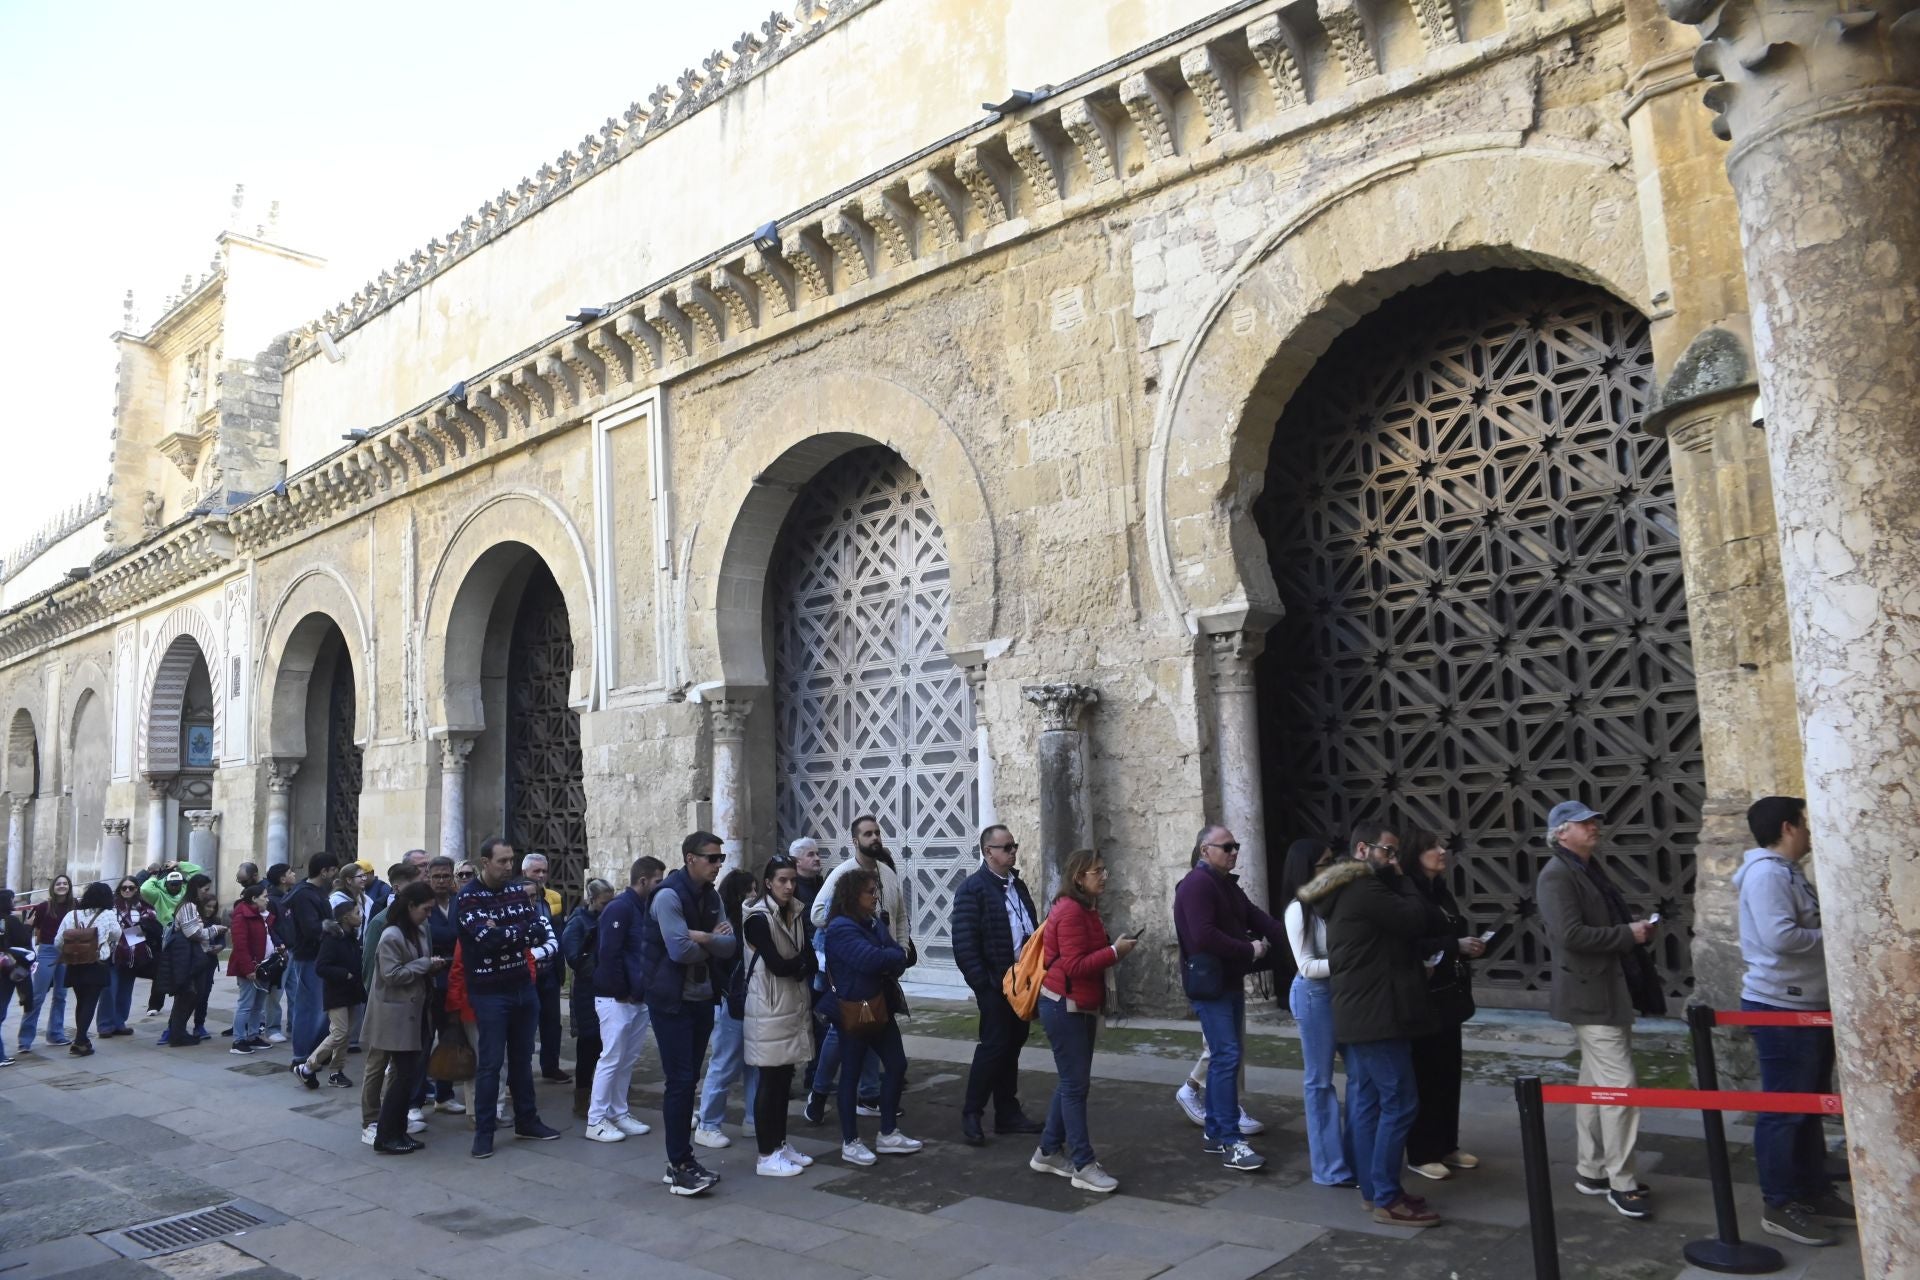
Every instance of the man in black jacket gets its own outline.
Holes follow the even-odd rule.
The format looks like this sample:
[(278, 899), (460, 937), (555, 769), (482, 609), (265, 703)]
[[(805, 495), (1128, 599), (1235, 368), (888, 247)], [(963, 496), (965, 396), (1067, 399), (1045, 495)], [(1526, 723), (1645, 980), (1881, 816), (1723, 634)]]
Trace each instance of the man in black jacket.
[(1003, 824), (987, 827), (979, 836), (983, 865), (956, 890), (950, 919), (956, 964), (975, 995), (979, 1011), (978, 1040), (966, 1086), (961, 1118), (963, 1137), (971, 1146), (985, 1145), (981, 1116), (991, 1094), (997, 1134), (1037, 1134), (1043, 1126), (1023, 1114), (1017, 1096), (1018, 1058), (1028, 1038), (1029, 1024), (1015, 1013), (1004, 994), (1001, 982), (1039, 922), (1033, 902), (1015, 867), (1019, 844)]
[(306, 880), (289, 892), (282, 902), (281, 936), (290, 953), (284, 984), (287, 993), (289, 1046), (294, 1063), (306, 1060), (327, 1033), (327, 1018), (322, 990), (314, 969), (326, 922), (331, 919), (330, 898), (333, 877), (339, 865), (338, 856), (323, 851), (308, 858)]
[(1406, 1194), (1401, 1184), (1406, 1138), (1419, 1108), (1409, 1041), (1437, 1027), (1427, 994), (1426, 971), (1414, 945), (1428, 923), (1425, 905), (1401, 873), (1396, 859), (1399, 838), (1378, 821), (1363, 821), (1352, 831), (1351, 859), (1331, 866), (1298, 892), (1301, 901), (1326, 921), (1334, 1032), (1346, 1060), (1348, 1129), (1363, 1200), (1377, 1223), (1423, 1228), (1440, 1222), (1422, 1198)]

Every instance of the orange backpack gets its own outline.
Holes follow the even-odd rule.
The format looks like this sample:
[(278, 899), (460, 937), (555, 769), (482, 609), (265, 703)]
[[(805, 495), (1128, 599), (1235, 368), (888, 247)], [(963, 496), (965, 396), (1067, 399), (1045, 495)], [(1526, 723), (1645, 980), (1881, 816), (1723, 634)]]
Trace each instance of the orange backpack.
[(1035, 1020), (1046, 968), (1044, 936), (1047, 924), (1044, 920), (1025, 942), (1015, 963), (1003, 977), (1003, 993), (1015, 1013), (1026, 1022)]

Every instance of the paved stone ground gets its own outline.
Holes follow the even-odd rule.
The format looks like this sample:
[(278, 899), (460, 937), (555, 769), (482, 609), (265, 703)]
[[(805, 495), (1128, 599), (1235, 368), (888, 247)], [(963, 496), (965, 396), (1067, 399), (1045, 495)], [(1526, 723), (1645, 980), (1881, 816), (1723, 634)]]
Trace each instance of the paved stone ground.
[[(414, 1277), (650, 1277), (806, 1280), (985, 1280), (1388, 1276), (1419, 1280), (1529, 1276), (1532, 1266), (1511, 1090), (1469, 1084), (1463, 1130), (1487, 1166), (1446, 1183), (1421, 1186), (1447, 1223), (1425, 1232), (1375, 1226), (1352, 1193), (1316, 1187), (1308, 1180), (1295, 1070), (1250, 1067), (1250, 1109), (1270, 1125), (1258, 1145), (1272, 1163), (1259, 1175), (1232, 1174), (1201, 1154), (1198, 1132), (1170, 1102), (1197, 1038), (1179, 1031), (1099, 1055), (1092, 1121), (1102, 1162), (1123, 1181), (1120, 1193), (1102, 1198), (1026, 1169), (1027, 1143), (1009, 1138), (975, 1151), (956, 1140), (957, 1100), (969, 1044), (913, 1034), (906, 1131), (929, 1141), (923, 1153), (862, 1170), (841, 1167), (832, 1128), (808, 1129), (795, 1114), (794, 1139), (820, 1162), (795, 1180), (755, 1178), (750, 1140), (701, 1157), (726, 1179), (710, 1195), (686, 1201), (665, 1194), (659, 1132), (612, 1147), (582, 1141), (568, 1086), (542, 1085), (542, 1115), (566, 1134), (550, 1144), (503, 1141), (493, 1161), (470, 1160), (466, 1117), (433, 1116), (424, 1153), (383, 1159), (357, 1141), (357, 1090), (306, 1092), (289, 1080), (282, 1055), (229, 1056), (224, 1038), (185, 1052), (155, 1048), (157, 1019), (83, 1060), (43, 1052), (0, 1072), (0, 1280), (215, 1277), (399, 1280)], [(1571, 1115), (1559, 1109), (1551, 1133), (1564, 1275), (1602, 1280), (1699, 1280), (1681, 1261), (1681, 1244), (1711, 1234), (1712, 1210), (1697, 1119), (1681, 1113), (1649, 1114), (1643, 1134), (1644, 1169), (1658, 1193), (1659, 1219), (1633, 1224), (1571, 1190)], [(237, 1198), (266, 1206), (287, 1220), (146, 1262), (124, 1259), (91, 1235)], [(1840, 1249), (1810, 1250), (1781, 1241), (1790, 1277), (1831, 1280), (1862, 1275), (1850, 1233)], [(1039, 1113), (1051, 1088), (1050, 1056), (1030, 1048), (1022, 1082), (1028, 1108)], [(1757, 1232), (1758, 1199), (1746, 1146), (1735, 1163), (1743, 1225)], [(645, 1072), (635, 1085), (636, 1110), (657, 1121), (658, 1072)], [(956, 1020), (933, 1015), (921, 1025), (951, 1028)], [(1256, 1041), (1254, 1062), (1274, 1061)]]

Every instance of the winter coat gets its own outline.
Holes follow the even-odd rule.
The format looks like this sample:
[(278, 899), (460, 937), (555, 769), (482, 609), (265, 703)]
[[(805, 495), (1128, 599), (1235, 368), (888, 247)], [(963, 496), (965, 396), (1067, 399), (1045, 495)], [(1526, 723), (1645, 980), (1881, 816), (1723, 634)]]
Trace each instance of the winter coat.
[(293, 962), (314, 963), (327, 923), (331, 921), (330, 891), (309, 882), (301, 882), (283, 898), (285, 917), (281, 925), (281, 934)]
[(586, 1034), (598, 1037), (598, 1018), (593, 1006), (598, 918), (583, 902), (568, 919), (562, 934), (561, 951), (564, 962), (573, 975), (569, 999), (572, 1030), (576, 1037)]
[(713, 932), (724, 917), (722, 902), (712, 885), (697, 886), (683, 868), (670, 873), (653, 894), (641, 925), (639, 963), (646, 976), (644, 996), (651, 1011), (678, 1012), (685, 1003), (717, 1003), (720, 992), (713, 980), (713, 963), (730, 959), (737, 953), (738, 939), (732, 936), (717, 936), (708, 944), (693, 943), (688, 936), (691, 931)]
[(1741, 952), (1746, 965), (1742, 988), (1742, 998), (1782, 1008), (1801, 1010), (1827, 1010), (1830, 1006), (1827, 972), (1824, 959), (1822, 918), (1817, 894), (1796, 863), (1767, 848), (1749, 849), (1732, 878), (1738, 896)]
[(1428, 975), (1428, 987), (1433, 1006), (1445, 1026), (1459, 1025), (1472, 1017), (1476, 1010), (1471, 988), (1472, 978), (1470, 963), (1460, 952), (1459, 943), (1471, 930), (1444, 877), (1429, 877), (1422, 873), (1407, 877), (1427, 909), (1428, 926), (1414, 948), (1422, 960), (1437, 953), (1442, 957)]
[(1051, 992), (1071, 1002), (1076, 1012), (1097, 1012), (1104, 1006), (1105, 974), (1119, 959), (1098, 912), (1066, 895), (1056, 899), (1045, 923), (1044, 954), (1046, 967), (1042, 981), (1043, 992)]
[(423, 927), (417, 941), (409, 941), (396, 925), (385, 928), (376, 942), (375, 961), (360, 1037), (363, 1048), (393, 1052), (415, 1052), (424, 1048), (424, 1017), (431, 986), (428, 980), (431, 962), (430, 941)]
[(269, 933), (268, 920), (256, 904), (243, 901), (235, 904), (231, 918), (232, 947), (227, 974), (236, 978), (249, 977), (266, 957)]
[(864, 922), (844, 914), (830, 919), (825, 930), (825, 947), (828, 974), (833, 990), (841, 1000), (860, 1001), (890, 990), (906, 967), (906, 953), (877, 918)]
[(1549, 1011), (1555, 1019), (1577, 1025), (1631, 1026), (1636, 1014), (1623, 963), (1636, 946), (1629, 924), (1615, 920), (1606, 897), (1576, 855), (1557, 846), (1536, 881), (1534, 896), (1544, 921), (1553, 964)]
[(56, 946), (62, 945), (68, 931), (91, 928), (97, 931), (97, 953), (100, 958), (96, 963), (82, 965), (64, 964), (66, 986), (77, 989), (98, 988), (106, 985), (111, 975), (110, 960), (119, 941), (120, 928), (116, 911), (110, 907), (96, 911), (77, 909), (65, 914), (55, 941)]
[(749, 904), (742, 923), (747, 946), (743, 1036), (745, 1062), (754, 1068), (805, 1064), (813, 1055), (810, 981), (814, 968), (814, 954), (807, 940), (806, 908), (795, 899), (784, 916), (769, 899)]
[(1227, 991), (1237, 990), (1248, 972), (1272, 966), (1255, 960), (1252, 941), (1256, 936), (1267, 940), (1274, 956), (1288, 948), (1283, 924), (1250, 902), (1234, 875), (1216, 872), (1203, 860), (1175, 887), (1174, 920), (1180, 953), (1183, 958), (1205, 953), (1219, 958)]
[(649, 895), (642, 894), (630, 886), (617, 895), (602, 911), (596, 923), (595, 961), (593, 995), (626, 1002), (640, 1002), (644, 996), (647, 978), (641, 948), (641, 937), (649, 912)]
[[(112, 963), (117, 970), (131, 971), (149, 964), (155, 960), (154, 950), (163, 933), (156, 914), (146, 902), (137, 899), (132, 906), (126, 906), (116, 899), (116, 914), (120, 929), (120, 937), (113, 954)], [(154, 937), (149, 941), (146, 925), (151, 920), (154, 926)]]
[(1298, 891), (1298, 898), (1325, 918), (1335, 1041), (1342, 1043), (1364, 1043), (1417, 1037), (1440, 1029), (1440, 1022), (1431, 1005), (1418, 942), (1429, 923), (1426, 906), (1412, 885), (1395, 870), (1375, 868), (1362, 860), (1342, 860), (1323, 870)]
[(172, 922), (164, 936), (155, 981), (163, 992), (178, 995), (214, 969), (220, 944), (220, 927), (202, 921), (198, 908), (183, 902), (177, 906)]
[[(952, 944), (955, 962), (970, 987), (976, 992), (998, 991), (1002, 978), (1017, 960), (1017, 948), (1007, 910), (1008, 883), (983, 865), (963, 881), (955, 893), (951, 915)], [(1038, 927), (1041, 918), (1023, 881), (1015, 873), (1011, 875), (1011, 886), (1033, 926)]]
[(323, 927), (321, 940), (315, 958), (315, 974), (323, 982), (323, 1007), (327, 1009), (346, 1008), (365, 1003), (367, 998), (361, 970), (361, 953), (357, 934), (347, 931), (337, 921), (329, 920)]

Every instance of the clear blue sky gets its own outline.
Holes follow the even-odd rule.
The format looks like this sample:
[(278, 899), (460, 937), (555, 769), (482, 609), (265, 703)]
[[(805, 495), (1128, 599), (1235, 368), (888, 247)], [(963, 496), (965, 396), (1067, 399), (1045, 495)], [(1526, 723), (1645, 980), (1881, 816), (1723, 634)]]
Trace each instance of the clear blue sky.
[(282, 241), (340, 267), (340, 295), (435, 236), (650, 91), (768, 17), (771, 0), (501, 3), (497, 0), (328, 0), (299, 6), (189, 0), (169, 5), (0, 0), (0, 354), (10, 375), (7, 411), (0, 418), (0, 557), (61, 508), (105, 482), (115, 360), (108, 334), (120, 327), (122, 294), (134, 288), (142, 326), (158, 317), (162, 298), (207, 269), (236, 183), (246, 184), (251, 226), (277, 198)]

